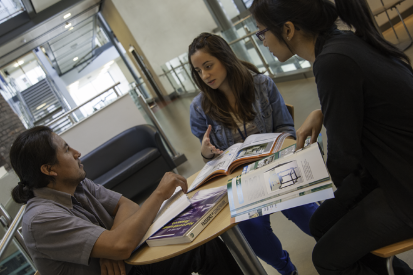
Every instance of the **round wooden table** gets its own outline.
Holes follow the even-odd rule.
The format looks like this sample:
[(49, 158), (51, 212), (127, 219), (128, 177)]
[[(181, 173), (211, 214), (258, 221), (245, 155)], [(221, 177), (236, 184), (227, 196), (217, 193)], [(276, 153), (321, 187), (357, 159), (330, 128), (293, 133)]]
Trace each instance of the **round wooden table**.
[[(192, 243), (154, 247), (150, 247), (145, 244), (137, 251), (133, 253), (129, 259), (124, 262), (133, 265), (141, 265), (159, 262), (177, 256), (193, 249), (219, 236), (223, 239), (245, 274), (266, 274), (260, 263), (246, 240), (236, 225), (230, 223), (230, 210), (228, 204), (195, 239)], [(197, 191), (226, 185), (228, 180), (240, 175), (242, 171), (242, 167), (240, 167), (231, 174), (232, 175), (214, 178), (192, 192), (187, 194), (190, 199)], [(297, 141), (286, 138), (282, 147), (283, 148), (293, 145)], [(187, 179), (189, 187), (199, 173), (199, 171)]]

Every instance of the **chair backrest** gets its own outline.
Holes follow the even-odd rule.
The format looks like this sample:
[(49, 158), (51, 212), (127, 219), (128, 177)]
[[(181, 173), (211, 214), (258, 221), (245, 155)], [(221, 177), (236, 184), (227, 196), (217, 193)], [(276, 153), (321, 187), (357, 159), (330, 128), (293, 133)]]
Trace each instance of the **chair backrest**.
[(413, 238), (407, 240), (396, 243), (373, 251), (371, 253), (375, 255), (383, 258), (387, 258), (413, 249)]
[(125, 160), (142, 150), (148, 147), (153, 147), (154, 141), (150, 140), (151, 136), (147, 134), (148, 128), (153, 131), (154, 131), (153, 127), (148, 125), (139, 125), (134, 127), (133, 127), (126, 130), (112, 138), (82, 157), (81, 160), (88, 174), (88, 178), (94, 180), (118, 165)]
[(285, 104), (293, 120), (294, 122), (294, 106), (289, 104)]

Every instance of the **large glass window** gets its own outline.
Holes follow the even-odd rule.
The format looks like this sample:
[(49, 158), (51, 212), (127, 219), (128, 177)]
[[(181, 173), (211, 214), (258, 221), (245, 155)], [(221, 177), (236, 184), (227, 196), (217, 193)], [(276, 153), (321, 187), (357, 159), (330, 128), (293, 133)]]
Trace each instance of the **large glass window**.
[(243, 0), (244, 3), (247, 8), (250, 8), (253, 2), (253, 0)]
[(29, 53), (6, 66), (1, 68), (0, 72), (8, 84), (14, 89), (19, 92), (23, 91), (42, 80), (46, 77), (46, 76), (38, 61), (36, 57), (33, 53)]
[(20, 0), (0, 0), (0, 24), (17, 15), (26, 10)]
[[(123, 64), (117, 64), (123, 62), (120, 57), (119, 57), (114, 60), (110, 61), (100, 68), (76, 81), (68, 86), (68, 89), (72, 97), (77, 105), (81, 105), (105, 90), (114, 85), (120, 83), (115, 89), (120, 94), (126, 94), (129, 90), (129, 83), (126, 78), (120, 67)], [(91, 102), (80, 108), (83, 115), (87, 117), (96, 111), (105, 106), (117, 98), (115, 91), (112, 89), (93, 100)]]
[(233, 0), (219, 0), (219, 2), (221, 6), (225, 12), (228, 18), (231, 19), (239, 15), (239, 13), (240, 13)]
[(69, 20), (65, 26), (66, 31), (55, 37), (43, 45), (46, 49), (46, 51), (53, 64), (58, 68), (60, 75), (64, 74), (69, 71), (75, 68), (81, 69), (89, 64), (89, 62), (98, 56), (100, 52), (98, 49), (108, 43), (108, 38), (101, 28), (96, 22), (96, 16), (92, 16), (81, 22), (75, 25)]
[[(9, 104), (27, 128), (33, 126), (35, 118), (24, 101), (21, 93), (46, 78), (46, 76), (36, 57), (32, 52), (26, 55), (1, 68), (0, 69), (0, 92), (1, 94)], [(52, 106), (41, 106), (42, 107), (49, 108)]]

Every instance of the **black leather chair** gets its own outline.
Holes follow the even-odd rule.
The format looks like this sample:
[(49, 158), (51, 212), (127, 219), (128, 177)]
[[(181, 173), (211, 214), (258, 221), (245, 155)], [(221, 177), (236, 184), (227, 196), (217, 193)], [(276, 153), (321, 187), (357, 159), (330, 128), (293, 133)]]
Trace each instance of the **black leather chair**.
[(153, 126), (147, 125), (139, 125), (124, 131), (111, 139), (81, 158), (87, 178), (110, 189), (120, 193), (128, 198), (132, 198), (145, 189), (150, 186), (157, 185), (165, 173), (174, 169), (176, 166), (163, 145), (160, 135)]

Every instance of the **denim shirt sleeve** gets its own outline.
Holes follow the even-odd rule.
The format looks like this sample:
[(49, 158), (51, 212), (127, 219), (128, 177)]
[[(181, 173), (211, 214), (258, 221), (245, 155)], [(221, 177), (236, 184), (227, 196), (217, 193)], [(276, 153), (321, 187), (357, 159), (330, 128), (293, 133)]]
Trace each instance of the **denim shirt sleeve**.
[(294, 127), (294, 123), (292, 118), (286, 106), (284, 101), (275, 84), (269, 77), (266, 84), (270, 104), (272, 108), (273, 126), (273, 132), (287, 132), (292, 134), (295, 139), (296, 135)]
[(197, 96), (191, 104), (190, 107), (190, 124), (191, 132), (199, 139), (201, 143), (204, 135), (208, 127), (206, 121), (206, 116), (205, 114), (198, 104), (199, 101)]
[(233, 140), (230, 129), (224, 127), (217, 122), (209, 118), (204, 112), (201, 105), (202, 94), (195, 97), (190, 106), (190, 125), (192, 133), (199, 139), (201, 143), (204, 135), (208, 128), (208, 124), (212, 126), (212, 130), (210, 134), (210, 142), (216, 147), (221, 150), (225, 150), (233, 144)]

